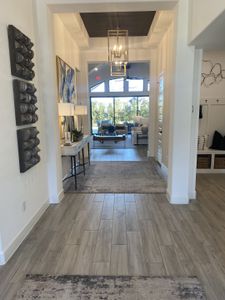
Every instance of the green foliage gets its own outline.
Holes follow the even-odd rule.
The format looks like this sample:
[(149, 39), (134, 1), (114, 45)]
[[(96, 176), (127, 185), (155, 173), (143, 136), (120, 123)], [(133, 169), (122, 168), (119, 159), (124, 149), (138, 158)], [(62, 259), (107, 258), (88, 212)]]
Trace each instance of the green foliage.
[(81, 139), (83, 136), (83, 135), (82, 131), (80, 131), (76, 129), (74, 129), (74, 131), (73, 129), (71, 133), (72, 137), (72, 142), (75, 142), (81, 140)]
[[(149, 97), (115, 97), (115, 123), (125, 123), (123, 122), (133, 123), (135, 118), (137, 114), (143, 117), (149, 117)], [(113, 125), (114, 122), (114, 115), (113, 98), (101, 98), (100, 102), (99, 99), (92, 98), (92, 127), (98, 127), (98, 123), (103, 120), (110, 120)], [(104, 104), (104, 99), (106, 100)], [(111, 99), (111, 103), (110, 100), (108, 100)]]
[(137, 101), (136, 97), (132, 97), (134, 98), (115, 98), (115, 123), (122, 123), (126, 122), (130, 123), (134, 122), (134, 119), (137, 114)]
[(147, 118), (149, 115), (149, 97), (139, 97), (138, 102), (139, 100), (138, 104), (139, 102), (139, 115), (145, 118)]

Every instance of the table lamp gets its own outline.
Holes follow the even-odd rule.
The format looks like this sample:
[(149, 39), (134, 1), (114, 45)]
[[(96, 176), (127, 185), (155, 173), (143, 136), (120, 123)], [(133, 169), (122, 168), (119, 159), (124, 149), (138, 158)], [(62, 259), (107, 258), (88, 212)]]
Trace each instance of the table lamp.
[[(61, 123), (62, 126), (63, 138), (65, 138), (65, 144), (70, 143), (71, 143), (71, 132), (67, 131), (66, 133), (65, 128), (66, 126), (68, 131), (69, 124), (68, 123), (67, 117), (71, 117), (74, 116), (74, 104), (72, 103), (65, 103), (61, 102), (59, 103), (58, 104), (58, 114), (60, 117), (64, 117), (64, 119)], [(72, 126), (70, 119), (70, 131)]]
[(87, 106), (85, 105), (75, 105), (75, 112), (74, 110), (75, 115), (80, 116), (81, 116), (81, 124), (80, 129), (82, 133), (83, 131), (83, 123), (82, 116), (87, 115)]

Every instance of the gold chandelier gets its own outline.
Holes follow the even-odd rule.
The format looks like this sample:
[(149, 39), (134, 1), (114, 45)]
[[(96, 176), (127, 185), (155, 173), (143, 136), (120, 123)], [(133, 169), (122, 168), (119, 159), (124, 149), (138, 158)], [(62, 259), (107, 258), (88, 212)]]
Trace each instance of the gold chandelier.
[(128, 62), (128, 30), (125, 30), (117, 29), (115, 30), (108, 30), (108, 59), (110, 66), (110, 70), (111, 76), (126, 76), (126, 66)]

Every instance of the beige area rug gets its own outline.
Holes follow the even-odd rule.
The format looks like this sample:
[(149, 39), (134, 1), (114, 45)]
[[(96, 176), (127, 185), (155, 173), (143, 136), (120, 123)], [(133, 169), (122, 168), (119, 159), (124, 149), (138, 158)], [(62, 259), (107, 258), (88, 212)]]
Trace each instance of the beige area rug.
[(21, 299), (26, 300), (35, 299), (48, 300), (46, 299), (75, 300), (156, 300), (201, 300), (206, 299), (204, 292), (197, 278), (193, 277), (181, 278), (159, 277), (122, 277), (118, 276), (114, 277), (92, 276), (72, 276), (68, 275), (55, 277), (39, 275), (27, 275), (24, 285), (18, 293), (16, 298), (17, 300)]
[[(155, 161), (151, 160), (150, 161), (132, 162), (92, 162), (90, 166), (86, 171), (86, 177), (81, 174), (78, 177), (78, 188), (76, 192), (93, 193), (162, 193), (166, 193), (166, 183), (163, 178), (159, 175)], [(74, 185), (74, 179), (72, 178), (66, 181), (64, 186), (66, 192), (75, 192)]]

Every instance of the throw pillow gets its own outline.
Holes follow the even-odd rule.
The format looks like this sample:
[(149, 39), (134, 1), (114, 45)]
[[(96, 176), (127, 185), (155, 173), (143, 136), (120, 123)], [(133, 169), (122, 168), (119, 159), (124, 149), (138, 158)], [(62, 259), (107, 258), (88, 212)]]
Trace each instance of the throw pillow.
[(220, 150), (224, 150), (225, 148), (224, 137), (217, 131), (215, 131), (214, 134), (212, 144), (210, 148), (211, 149)]

